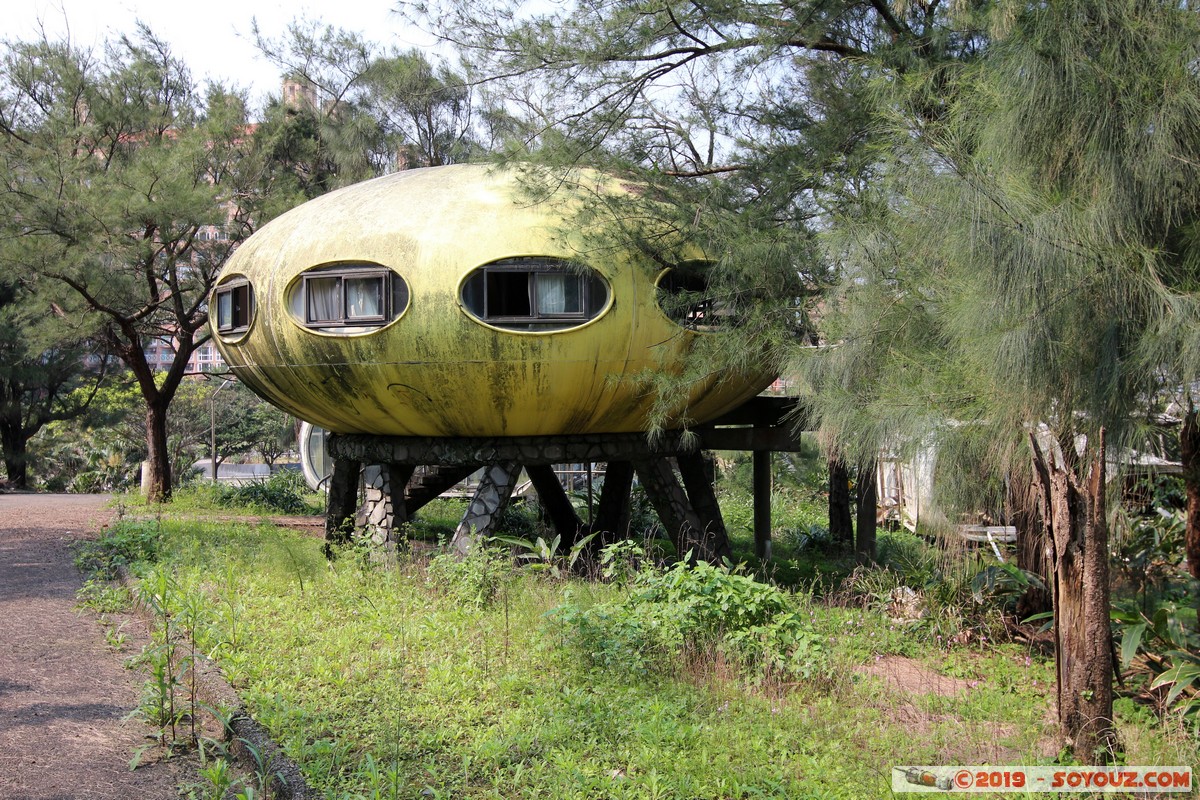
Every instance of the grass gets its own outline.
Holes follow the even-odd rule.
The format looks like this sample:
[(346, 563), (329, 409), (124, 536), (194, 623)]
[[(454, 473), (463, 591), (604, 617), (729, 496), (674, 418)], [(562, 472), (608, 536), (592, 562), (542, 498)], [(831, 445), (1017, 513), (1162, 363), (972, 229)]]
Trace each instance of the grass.
[[(616, 663), (601, 667), (581, 649), (562, 609), (616, 608), (629, 600), (631, 587), (515, 571), (504, 557), (435, 563), (417, 557), (385, 569), (354, 548), (326, 563), (320, 540), (268, 525), (218, 524), (164, 518), (116, 525), (99, 546), (116, 559), (152, 560), (172, 570), (181, 594), (202, 601), (196, 621), (196, 647), (216, 659), (257, 719), (268, 727), (323, 797), (340, 799), (409, 797), (506, 798), (861, 798), (889, 796), (891, 767), (898, 764), (1041, 764), (1052, 758), (1047, 715), (1053, 665), (1019, 645), (995, 642), (987, 622), (951, 627), (942, 618), (905, 624), (890, 620), (870, 591), (844, 593), (856, 603), (832, 606), (807, 590), (788, 594), (789, 606), (821, 644), (821, 674), (789, 681), (751, 676), (716, 645), (639, 672)], [(1189, 764), (1197, 761), (1196, 741), (1124, 703), (1120, 723), (1130, 764)]]
[(264, 480), (254, 480), (240, 485), (214, 484), (200, 477), (174, 489), (170, 506), (157, 506), (149, 503), (144, 496), (137, 493), (122, 494), (118, 501), (121, 508), (140, 512), (151, 511), (179, 515), (190, 512), (221, 512), (260, 516), (285, 515), (316, 515), (324, 512), (324, 494), (309, 491), (300, 472), (280, 470)]

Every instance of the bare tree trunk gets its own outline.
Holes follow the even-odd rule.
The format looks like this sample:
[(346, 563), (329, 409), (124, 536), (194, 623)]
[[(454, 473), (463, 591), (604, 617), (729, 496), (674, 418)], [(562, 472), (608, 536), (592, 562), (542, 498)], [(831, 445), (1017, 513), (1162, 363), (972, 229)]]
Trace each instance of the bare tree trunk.
[(146, 408), (146, 426), (148, 457), (148, 470), (146, 476), (149, 485), (145, 488), (148, 500), (152, 502), (168, 502), (171, 498), (171, 467), (167, 431), (167, 404), (150, 402)]
[(1021, 597), (1017, 606), (1017, 614), (1021, 619), (1052, 610), (1053, 604), (1051, 588), (1053, 584), (1053, 550), (1048, 540), (1048, 535), (1037, 508), (1038, 499), (1030, 496), (1030, 492), (1013, 491), (1011, 499), (1012, 507), (1012, 522), (1016, 528), (1016, 562), (1019, 569), (1038, 575), (1043, 582), (1043, 586), (1030, 586)]
[(1054, 603), (1058, 717), (1066, 747), (1083, 763), (1104, 763), (1110, 760), (1117, 745), (1112, 720), (1114, 663), (1111, 637), (1108, 568), (1108, 537), (1105, 497), (1105, 435), (1102, 429), (1085, 483), (1053, 453), (1047, 458), (1031, 435), (1036, 486), (1053, 554), (1054, 569), (1052, 586)]
[(1182, 471), (1186, 495), (1185, 551), (1190, 573), (1194, 579), (1200, 580), (1200, 427), (1195, 406), (1189, 401), (1188, 411), (1185, 416), (1180, 434)]
[(856, 554), (859, 563), (874, 563), (876, 555), (877, 513), (877, 464), (874, 459), (858, 467), (859, 478), (857, 488), (857, 521)]
[(15, 425), (7, 420), (0, 422), (0, 447), (3, 451), (3, 457), (8, 483), (14, 488), (23, 489), (27, 488), (28, 474), (27, 439), (22, 435), (23, 427), (18, 419)]
[(828, 463), (829, 473), (829, 529), (832, 540), (852, 549), (854, 536), (849, 487), (849, 471), (844, 461), (839, 458), (831, 458)]

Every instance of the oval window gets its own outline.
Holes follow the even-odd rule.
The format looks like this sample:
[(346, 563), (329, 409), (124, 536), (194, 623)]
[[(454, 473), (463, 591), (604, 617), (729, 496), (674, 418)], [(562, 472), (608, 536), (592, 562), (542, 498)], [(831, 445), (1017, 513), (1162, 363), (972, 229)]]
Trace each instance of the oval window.
[(462, 304), (469, 313), (480, 321), (499, 328), (522, 331), (556, 331), (578, 326), (598, 317), (608, 304), (609, 295), (607, 283), (596, 273), (560, 259), (545, 257), (501, 259), (478, 268), (468, 275), (461, 287)]
[(254, 294), (252, 286), (245, 277), (237, 276), (224, 281), (215, 288), (210, 307), (210, 313), (215, 320), (215, 330), (221, 337), (235, 337), (247, 331), (253, 319), (254, 309)]
[(304, 271), (288, 290), (288, 305), (292, 316), (305, 327), (326, 333), (359, 333), (383, 326), (401, 315), (409, 303), (409, 289), (404, 279), (386, 267), (369, 263), (338, 263)]
[(731, 300), (716, 297), (709, 283), (707, 272), (712, 264), (703, 261), (683, 262), (664, 272), (657, 282), (657, 298), (659, 306), (670, 319), (691, 330), (711, 332), (729, 325), (736, 316), (735, 304)]

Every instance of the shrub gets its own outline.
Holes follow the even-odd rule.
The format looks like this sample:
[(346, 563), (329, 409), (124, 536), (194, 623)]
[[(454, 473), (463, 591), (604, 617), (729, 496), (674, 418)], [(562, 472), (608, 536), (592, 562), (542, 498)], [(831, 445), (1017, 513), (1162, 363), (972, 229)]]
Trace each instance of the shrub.
[(429, 585), (441, 593), (450, 595), (464, 605), (483, 609), (491, 606), (503, 584), (510, 577), (511, 567), (509, 557), (498, 549), (481, 543), (471, 548), (466, 556), (462, 557), (452, 552), (443, 552), (430, 559), (426, 572), (426, 578)]
[(255, 507), (286, 514), (308, 514), (313, 512), (313, 508), (309, 505), (305, 498), (307, 486), (301, 473), (290, 470), (282, 470), (273, 474), (266, 481), (254, 481), (240, 485), (220, 487), (217, 498), (218, 505), (228, 508)]
[(825, 663), (818, 637), (800, 617), (794, 596), (735, 571), (702, 563), (692, 566), (682, 562), (665, 571), (643, 571), (634, 577), (629, 596), (618, 602), (600, 604), (584, 609), (569, 601), (552, 612), (562, 623), (576, 649), (594, 666), (639, 671), (669, 671), (676, 665), (717, 654), (742, 668), (747, 675), (759, 678), (805, 678), (813, 676)]
[(115, 579), (122, 569), (135, 567), (140, 564), (153, 564), (159, 560), (162, 541), (161, 525), (155, 520), (144, 521), (122, 520), (106, 530), (98, 540), (82, 542), (75, 562), (82, 571), (107, 580)]

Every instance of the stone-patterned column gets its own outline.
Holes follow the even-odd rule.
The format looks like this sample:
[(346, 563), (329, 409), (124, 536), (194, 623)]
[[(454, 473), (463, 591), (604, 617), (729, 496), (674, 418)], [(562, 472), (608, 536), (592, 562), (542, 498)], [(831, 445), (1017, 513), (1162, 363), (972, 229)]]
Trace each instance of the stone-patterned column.
[(364, 499), (357, 515), (357, 525), (371, 542), (386, 552), (394, 552), (400, 542), (399, 530), (408, 521), (404, 498), (405, 488), (414, 470), (413, 466), (396, 464), (373, 464), (365, 467), (363, 471)]
[(333, 469), (328, 488), (325, 545), (326, 556), (332, 556), (334, 544), (349, 542), (354, 525), (358, 494), (359, 462), (344, 458), (334, 458)]
[(495, 523), (508, 502), (522, 467), (518, 462), (501, 462), (485, 467), (480, 484), (455, 532), (451, 546), (459, 555), (465, 556), (480, 538), (492, 535)]

